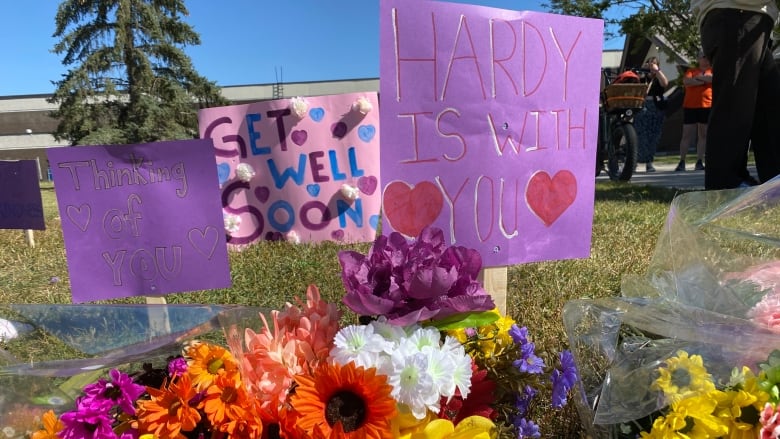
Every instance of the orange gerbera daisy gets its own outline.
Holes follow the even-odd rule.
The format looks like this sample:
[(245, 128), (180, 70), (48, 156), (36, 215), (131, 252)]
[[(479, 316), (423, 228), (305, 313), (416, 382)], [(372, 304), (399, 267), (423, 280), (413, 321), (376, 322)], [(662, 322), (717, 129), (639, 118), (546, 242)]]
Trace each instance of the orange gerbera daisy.
[(155, 437), (176, 438), (182, 437), (181, 431), (193, 431), (201, 419), (198, 409), (189, 405), (199, 392), (193, 387), (190, 375), (184, 374), (169, 383), (164, 383), (161, 389), (146, 387), (151, 399), (138, 402), (138, 420), (140, 433), (153, 433)]
[(193, 385), (199, 390), (204, 390), (210, 386), (219, 375), (224, 374), (230, 374), (238, 379), (238, 366), (236, 361), (230, 352), (223, 347), (206, 343), (198, 343), (190, 346), (185, 353), (189, 359), (188, 364), (188, 372), (192, 379)]
[(296, 419), (296, 425), (308, 434), (326, 438), (359, 438), (375, 439), (392, 438), (390, 420), (396, 415), (396, 402), (390, 395), (392, 388), (388, 383), (386, 376), (377, 374), (375, 368), (364, 369), (351, 362), (343, 366), (322, 364), (310, 375), (301, 375), (294, 377), (298, 385), (290, 400), (292, 414)]
[(198, 406), (204, 410), (207, 417), (213, 426), (218, 427), (223, 424), (229, 422), (242, 419), (247, 417), (247, 411), (252, 408), (252, 404), (247, 395), (246, 391), (240, 382), (232, 379), (226, 375), (222, 375), (217, 377), (214, 383), (208, 387), (202, 400)]
[(49, 410), (42, 415), (43, 429), (35, 432), (32, 434), (31, 439), (59, 439), (58, 433), (64, 428), (64, 424), (61, 422), (53, 411)]

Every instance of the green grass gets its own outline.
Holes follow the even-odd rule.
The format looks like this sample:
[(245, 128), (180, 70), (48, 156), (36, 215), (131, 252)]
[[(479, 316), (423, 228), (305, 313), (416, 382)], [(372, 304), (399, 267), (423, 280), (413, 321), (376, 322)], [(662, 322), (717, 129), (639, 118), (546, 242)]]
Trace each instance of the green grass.
[[(678, 190), (599, 181), (596, 187), (591, 256), (585, 259), (534, 263), (509, 267), (508, 273), (507, 312), (520, 324), (528, 326), (539, 349), (548, 353), (567, 348), (561, 317), (562, 306), (571, 299), (605, 297), (619, 295), (621, 278), (628, 274), (643, 274), (648, 265), (671, 202)], [(304, 296), (307, 285), (317, 283), (326, 299), (339, 302), (343, 290), (337, 258), (338, 251), (347, 248), (365, 252), (370, 244), (344, 246), (331, 243), (316, 245), (298, 245), (275, 242), (265, 242), (230, 254), (232, 288), (167, 295), (168, 303), (229, 303), (277, 308), (297, 296)], [(0, 229), (0, 303), (70, 303), (67, 263), (53, 188), (48, 184), (42, 188), (47, 230), (34, 232), (35, 247), (26, 245), (24, 231)], [(576, 413), (572, 407), (564, 415), (552, 414), (541, 422), (549, 437), (571, 437), (581, 432)], [(19, 358), (28, 361), (65, 356), (54, 343), (44, 337), (40, 340), (41, 346), (10, 344), (4, 346)], [(110, 302), (143, 302), (142, 298)], [(347, 313), (345, 319), (354, 320), (355, 316)]]

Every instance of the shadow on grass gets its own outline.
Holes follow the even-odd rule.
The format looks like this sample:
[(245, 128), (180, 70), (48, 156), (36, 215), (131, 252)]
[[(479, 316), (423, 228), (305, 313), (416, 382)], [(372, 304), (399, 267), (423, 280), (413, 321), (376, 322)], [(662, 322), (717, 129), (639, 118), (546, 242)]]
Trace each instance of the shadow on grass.
[(595, 190), (595, 201), (615, 201), (638, 202), (656, 202), (666, 204), (670, 204), (673, 198), (676, 196), (689, 191), (678, 189), (660, 187), (654, 186), (633, 184), (622, 182), (597, 182)]

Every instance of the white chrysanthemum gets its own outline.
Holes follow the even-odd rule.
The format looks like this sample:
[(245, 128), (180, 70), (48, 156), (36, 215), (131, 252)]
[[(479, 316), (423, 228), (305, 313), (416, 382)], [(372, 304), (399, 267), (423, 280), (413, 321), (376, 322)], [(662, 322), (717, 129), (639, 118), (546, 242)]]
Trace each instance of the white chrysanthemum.
[(472, 358), (465, 352), (465, 348), (454, 338), (450, 336), (446, 336), (441, 350), (449, 353), (454, 362), (453, 368), (450, 372), (455, 385), (464, 399), (469, 395), (470, 391), (472, 372)]
[(300, 119), (304, 118), (307, 114), (309, 105), (307, 101), (302, 97), (293, 97), (290, 102), (290, 109), (293, 114)]
[(346, 184), (342, 184), (340, 191), (343, 197), (347, 200), (351, 202), (355, 201), (359, 196), (360, 193), (358, 188), (354, 186)]
[(239, 163), (236, 168), (236, 177), (243, 182), (249, 182), (256, 175), (255, 171), (251, 165), (247, 163)]
[(391, 361), (387, 371), (388, 381), (393, 388), (391, 395), (400, 403), (406, 405), (417, 419), (423, 419), (426, 415), (428, 410), (438, 413), (440, 396), (432, 378), (428, 371), (428, 362), (426, 354), (418, 352), (411, 355), (404, 355), (400, 350), (391, 354)]
[(451, 352), (444, 351), (437, 348), (425, 347), (422, 352), (427, 356), (428, 366), (427, 372), (433, 379), (435, 388), (440, 395), (449, 398), (455, 395), (455, 383), (452, 376), (452, 371), (455, 367), (455, 359)]
[(383, 362), (380, 358), (381, 354), (388, 349), (386, 340), (380, 335), (374, 333), (374, 328), (369, 325), (350, 325), (338, 331), (334, 339), (334, 346), (331, 350), (330, 355), (336, 363), (343, 365), (347, 364), (353, 360), (357, 366), (361, 366), (365, 368), (378, 367)]
[(439, 350), (440, 348), (440, 341), (441, 333), (436, 328), (430, 327), (420, 327), (410, 334), (409, 341), (415, 346), (418, 351), (422, 351), (426, 347), (433, 347)]
[(224, 226), (225, 230), (231, 235), (238, 232), (241, 224), (241, 219), (238, 215), (234, 215), (223, 211), (223, 216)]
[(369, 324), (374, 327), (374, 332), (381, 335), (384, 339), (392, 344), (392, 350), (388, 351), (390, 354), (400, 342), (407, 337), (407, 335), (403, 327), (397, 325), (393, 325), (387, 322), (387, 318), (384, 316), (380, 316)]
[(369, 100), (364, 97), (359, 97), (352, 105), (352, 111), (356, 111), (361, 113), (361, 114), (365, 115), (373, 109), (373, 106)]

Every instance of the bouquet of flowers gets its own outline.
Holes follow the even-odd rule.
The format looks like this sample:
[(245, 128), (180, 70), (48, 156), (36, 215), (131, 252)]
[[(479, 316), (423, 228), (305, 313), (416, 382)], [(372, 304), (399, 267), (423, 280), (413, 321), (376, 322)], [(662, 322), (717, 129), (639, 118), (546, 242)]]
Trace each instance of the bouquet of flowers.
[(620, 297), (570, 301), (564, 308), (564, 324), (581, 378), (575, 403), (582, 419), (593, 438), (780, 438), (777, 410), (780, 376), (780, 264), (780, 179), (775, 179), (755, 188), (687, 193), (674, 198), (646, 277), (624, 277)]
[(396, 438), (509, 438), (542, 437), (537, 424), (529, 417), (531, 405), (539, 403), (538, 393), (548, 391), (551, 409), (564, 406), (577, 378), (572, 356), (567, 350), (546, 361), (536, 350), (529, 330), (495, 311), (493, 301), (476, 279), (481, 267), (481, 256), (474, 250), (446, 245), (441, 230), (427, 228), (413, 242), (396, 233), (379, 237), (366, 255), (348, 250), (339, 254), (345, 291), (344, 304), (359, 317), (360, 324), (344, 324), (339, 306), (323, 301), (316, 285), (309, 286), (305, 298), (268, 313), (259, 313), (260, 325), (251, 325), (244, 319), (220, 319), (226, 340), (224, 344), (189, 338), (181, 350), (157, 363), (145, 360), (140, 368), (115, 367), (83, 386), (71, 405), (42, 413), (35, 428), (26, 427), (32, 438)]

